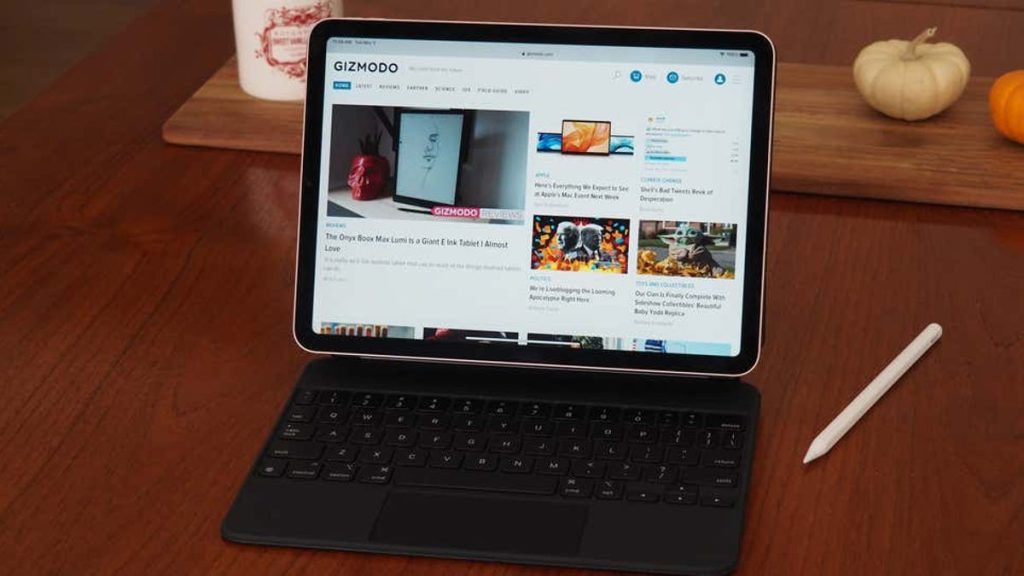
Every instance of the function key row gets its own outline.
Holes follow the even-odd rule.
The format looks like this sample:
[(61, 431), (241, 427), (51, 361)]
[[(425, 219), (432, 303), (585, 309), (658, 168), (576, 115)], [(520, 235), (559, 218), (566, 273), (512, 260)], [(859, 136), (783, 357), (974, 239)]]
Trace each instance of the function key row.
[(741, 431), (744, 427), (743, 420), (739, 415), (707, 414), (646, 409), (626, 409), (604, 406), (590, 406), (579, 404), (552, 404), (529, 402), (524, 403), (508, 400), (488, 400), (469, 398), (451, 398), (440, 396), (428, 396), (418, 397), (406, 394), (352, 393), (336, 390), (322, 390), (302, 389), (297, 392), (294, 401), (295, 409), (317, 406), (347, 406), (363, 408), (382, 408), (386, 411), (450, 412), (457, 414), (478, 414), (516, 416), (572, 421), (586, 420), (611, 423), (620, 422), (637, 425), (648, 425), (662, 427), (707, 428)]

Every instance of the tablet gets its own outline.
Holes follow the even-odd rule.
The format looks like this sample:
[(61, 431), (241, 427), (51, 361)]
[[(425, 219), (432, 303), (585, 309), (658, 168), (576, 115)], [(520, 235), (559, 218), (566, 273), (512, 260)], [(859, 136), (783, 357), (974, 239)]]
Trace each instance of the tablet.
[(738, 376), (751, 370), (759, 358), (775, 53), (767, 38), (756, 32), (445, 23), (338, 19), (318, 23), (310, 39), (302, 173), (294, 330), (297, 343), (313, 352), (412, 359), (635, 372)]

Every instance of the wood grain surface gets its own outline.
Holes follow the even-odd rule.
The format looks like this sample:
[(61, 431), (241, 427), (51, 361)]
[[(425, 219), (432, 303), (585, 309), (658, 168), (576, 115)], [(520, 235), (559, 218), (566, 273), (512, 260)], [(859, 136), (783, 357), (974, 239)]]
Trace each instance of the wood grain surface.
[[(778, 66), (772, 178), (773, 190), (860, 198), (864, 197), (925, 203), (1024, 210), (1024, 147), (999, 135), (990, 122), (987, 98), (992, 78), (972, 78), (962, 99), (951, 109), (929, 121), (910, 123), (887, 118), (867, 106), (854, 87), (850, 67), (783, 63)], [(237, 62), (232, 58), (171, 116), (163, 126), (163, 139), (177, 144), (297, 154), (301, 153), (302, 102), (271, 102), (249, 97), (238, 85)]]
[[(0, 436), (0, 573), (5, 574), (582, 574), (586, 571), (233, 545), (219, 539), (219, 524), (303, 364), (312, 357), (298, 349), (290, 336), (298, 158), (289, 155), (176, 147), (161, 141), (160, 126), (233, 52), (228, 2), (166, 0), (0, 125)], [(1024, 573), (1024, 313), (1024, 213), (776, 193), (772, 198), (767, 274), (766, 340), (761, 363), (748, 379), (763, 392), (763, 413), (739, 574), (847, 574), (1010, 575)], [(918, 330), (933, 320), (945, 327), (943, 339), (829, 455), (808, 468), (799, 464), (809, 441)], [(351, 0), (349, 11), (461, 17), (614, 20), (653, 23), (655, 3), (558, 3), (382, 2), (372, 5)], [(703, 14), (725, 3), (706, 3)]]

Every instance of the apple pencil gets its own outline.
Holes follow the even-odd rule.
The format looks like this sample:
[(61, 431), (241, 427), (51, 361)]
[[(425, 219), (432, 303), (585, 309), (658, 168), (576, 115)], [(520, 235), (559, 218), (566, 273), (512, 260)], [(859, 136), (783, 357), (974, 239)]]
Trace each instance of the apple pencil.
[(812, 442), (803, 460), (804, 465), (827, 453), (896, 382), (907, 370), (919, 360), (942, 335), (942, 329), (940, 325), (933, 323), (927, 326), (906, 348), (867, 385), (864, 389)]

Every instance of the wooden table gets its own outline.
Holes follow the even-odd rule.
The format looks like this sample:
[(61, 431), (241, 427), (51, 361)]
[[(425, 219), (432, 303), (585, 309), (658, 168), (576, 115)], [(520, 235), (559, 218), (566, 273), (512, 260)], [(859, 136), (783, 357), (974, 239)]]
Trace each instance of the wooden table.
[[(160, 125), (232, 52), (228, 2), (164, 1), (0, 126), (0, 435), (0, 574), (186, 573), (481, 574), (555, 573), (554, 569), (239, 546), (220, 540), (219, 523), (300, 369), (311, 357), (297, 349), (290, 335), (298, 159), (292, 156), (173, 147), (160, 141)], [(761, 364), (748, 379), (763, 391), (763, 414), (740, 574), (1024, 574), (1024, 214), (777, 194), (772, 197), (766, 316), (767, 336)], [(946, 327), (944, 338), (829, 456), (807, 468), (799, 463), (810, 439), (897, 351), (931, 320)], [(437, 3), (436, 17), (457, 17), (467, 3)], [(544, 19), (565, 20), (581, 8), (568, 6)], [(495, 17), (526, 19), (530, 5)]]

